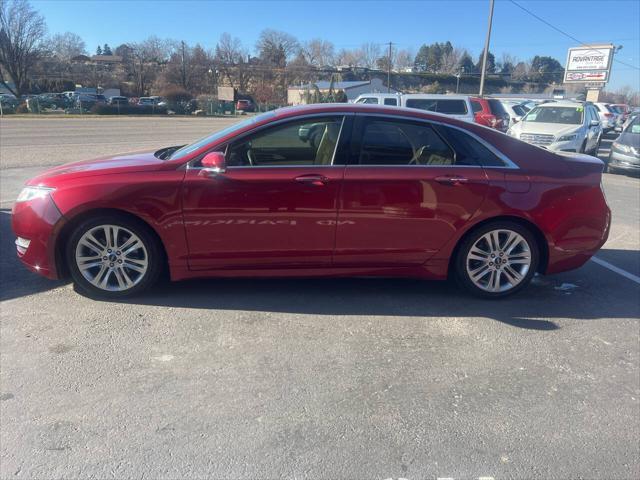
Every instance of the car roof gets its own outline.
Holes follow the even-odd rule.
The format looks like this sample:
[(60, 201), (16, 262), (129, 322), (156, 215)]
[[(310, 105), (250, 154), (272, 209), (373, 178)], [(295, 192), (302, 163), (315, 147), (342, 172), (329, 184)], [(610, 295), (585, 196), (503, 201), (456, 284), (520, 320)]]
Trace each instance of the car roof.
[(365, 113), (370, 114), (393, 115), (404, 117), (414, 117), (422, 119), (435, 121), (468, 127), (469, 125), (473, 125), (445, 114), (413, 108), (372, 104), (350, 103), (329, 103), (327, 104), (318, 104), (300, 105), (280, 108), (274, 111), (275, 116), (281, 118), (313, 114), (332, 113)]

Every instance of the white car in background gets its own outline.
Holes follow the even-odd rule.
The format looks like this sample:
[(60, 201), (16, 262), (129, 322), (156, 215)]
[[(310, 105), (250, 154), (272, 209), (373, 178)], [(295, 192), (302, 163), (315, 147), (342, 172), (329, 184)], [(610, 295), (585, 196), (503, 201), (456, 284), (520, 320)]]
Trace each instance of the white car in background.
[(521, 120), (523, 116), (531, 110), (531, 107), (526, 104), (527, 103), (521, 102), (508, 100), (504, 100), (500, 99), (503, 106), (509, 116), (509, 127), (511, 127)]
[(598, 151), (603, 132), (597, 112), (591, 103), (582, 103), (567, 101), (559, 101), (538, 105), (526, 114), (521, 120), (508, 130), (507, 134), (531, 144), (555, 151), (587, 153), (595, 156)]
[(610, 108), (608, 104), (602, 103), (593, 103), (594, 108), (597, 110), (603, 131), (606, 133), (615, 128), (617, 119), (617, 114)]
[(435, 112), (443, 114), (474, 123), (475, 119), (470, 96), (466, 95), (442, 94), (391, 94), (373, 93), (371, 94), (362, 94), (355, 99), (354, 103), (399, 106)]

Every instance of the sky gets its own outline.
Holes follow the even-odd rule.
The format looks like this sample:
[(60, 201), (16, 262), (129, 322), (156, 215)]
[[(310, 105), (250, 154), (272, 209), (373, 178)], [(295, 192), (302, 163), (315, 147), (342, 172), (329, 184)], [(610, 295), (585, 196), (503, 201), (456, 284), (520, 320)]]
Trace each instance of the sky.
[[(414, 54), (423, 43), (451, 41), (454, 46), (467, 48), (476, 59), (483, 47), (488, 23), (489, 0), (409, 1), (258, 1), (154, 0), (31, 0), (32, 5), (44, 15), (50, 33), (74, 32), (83, 38), (90, 52), (94, 53), (97, 46), (107, 43), (113, 48), (123, 43), (139, 41), (153, 35), (214, 48), (221, 34), (227, 32), (241, 40), (251, 53), (261, 31), (266, 28), (285, 31), (304, 41), (319, 38), (330, 40), (338, 50), (356, 48), (366, 42), (382, 43), (392, 42), (400, 49), (412, 49)], [(624, 46), (614, 57), (630, 66), (614, 62), (607, 89), (614, 90), (627, 85), (638, 91), (640, 84), (640, 0), (515, 0), (521, 5), (583, 43), (611, 43)], [(498, 61), (504, 51), (523, 61), (537, 55), (553, 56), (564, 65), (568, 48), (578, 44), (520, 9), (508, 0), (496, 0), (493, 21), (490, 49)]]

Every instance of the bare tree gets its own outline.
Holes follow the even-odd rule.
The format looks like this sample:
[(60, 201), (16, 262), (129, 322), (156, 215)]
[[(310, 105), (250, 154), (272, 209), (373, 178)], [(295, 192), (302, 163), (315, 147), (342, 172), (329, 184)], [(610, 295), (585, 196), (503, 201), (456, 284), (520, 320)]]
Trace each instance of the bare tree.
[(395, 53), (395, 55), (392, 55), (392, 59), (393, 65), (395, 70), (400, 71), (409, 71), (413, 65), (415, 56), (410, 49), (405, 49), (396, 51), (392, 50), (392, 54)]
[[(46, 26), (44, 18), (25, 0), (0, 0), (0, 83), (17, 96), (21, 94), (27, 89), (29, 82), (29, 74), (44, 52), (43, 41), (46, 35)], [(12, 88), (8, 83), (8, 79), (12, 80), (15, 86)]]
[(221, 36), (215, 50), (215, 60), (216, 64), (221, 71), (224, 77), (226, 77), (230, 85), (235, 88), (244, 88), (248, 82), (248, 63), (244, 60), (249, 56), (238, 38), (232, 38), (230, 34), (225, 32)]
[(440, 69), (441, 73), (452, 74), (457, 74), (460, 70), (460, 60), (463, 58), (464, 50), (460, 48), (455, 48), (451, 50), (444, 53), (442, 57), (441, 62)]
[(299, 41), (293, 36), (285, 32), (268, 29), (264, 29), (261, 33), (256, 45), (256, 49), (259, 53), (260, 58), (265, 62), (274, 65), (284, 67), (287, 62), (297, 55), (300, 49)]
[(171, 50), (172, 42), (153, 36), (141, 42), (129, 44), (129, 53), (127, 65), (134, 80), (135, 84), (135, 90), (138, 95), (143, 95), (147, 93), (151, 84), (156, 77), (160, 66), (167, 63)]
[(68, 61), (72, 58), (81, 55), (86, 55), (86, 45), (82, 38), (76, 34), (71, 32), (66, 32), (62, 34), (56, 34), (51, 37), (48, 42), (50, 46), (50, 50), (52, 55), (56, 56), (59, 60)]
[(376, 67), (378, 59), (382, 56), (380, 44), (374, 43), (366, 43), (361, 46), (359, 54), (359, 58), (362, 66), (366, 67), (371, 69)]
[(359, 49), (350, 50), (342, 49), (338, 54), (336, 58), (336, 64), (341, 66), (358, 67), (366, 66), (366, 64), (363, 55), (363, 51)]
[(318, 39), (314, 39), (302, 45), (301, 52), (302, 54), (309, 65), (317, 67), (332, 65), (335, 57), (334, 45), (329, 41)]

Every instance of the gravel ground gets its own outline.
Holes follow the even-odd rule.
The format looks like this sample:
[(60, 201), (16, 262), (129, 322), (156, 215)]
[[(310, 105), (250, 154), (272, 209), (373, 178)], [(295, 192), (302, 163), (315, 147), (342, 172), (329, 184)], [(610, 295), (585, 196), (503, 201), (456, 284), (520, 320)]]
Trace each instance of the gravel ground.
[[(537, 279), (524, 293), (500, 302), (471, 299), (447, 283), (373, 279), (284, 280), (210, 280), (165, 284), (150, 293), (126, 302), (94, 302), (75, 293), (70, 285), (43, 279), (26, 271), (15, 258), (9, 209), (24, 180), (52, 164), (109, 153), (187, 142), (220, 127), (225, 119), (10, 119), (1, 121), (0, 172), (0, 465), (1, 478), (438, 478), (640, 478), (640, 284), (592, 261), (577, 271)], [(637, 178), (605, 174), (604, 183), (613, 218), (611, 237), (597, 258), (640, 277), (640, 183)]]

